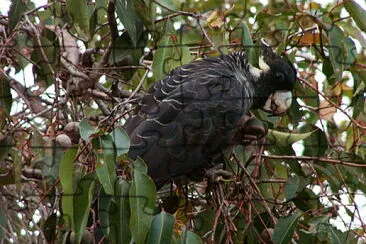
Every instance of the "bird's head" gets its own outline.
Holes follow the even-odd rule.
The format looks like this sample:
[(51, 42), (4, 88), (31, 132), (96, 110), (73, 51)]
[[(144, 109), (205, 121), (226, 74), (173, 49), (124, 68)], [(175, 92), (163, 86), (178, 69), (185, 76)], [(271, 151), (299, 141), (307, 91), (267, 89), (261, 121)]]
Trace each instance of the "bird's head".
[(275, 115), (283, 114), (290, 106), (292, 101), (292, 96), (291, 91), (294, 87), (296, 79), (296, 71), (294, 67), (290, 62), (273, 52), (273, 51), (268, 45), (263, 45), (263, 46), (259, 60), (259, 67), (261, 70), (261, 74), (259, 80), (260, 85), (259, 85), (257, 93), (257, 108), (261, 108), (265, 111)]

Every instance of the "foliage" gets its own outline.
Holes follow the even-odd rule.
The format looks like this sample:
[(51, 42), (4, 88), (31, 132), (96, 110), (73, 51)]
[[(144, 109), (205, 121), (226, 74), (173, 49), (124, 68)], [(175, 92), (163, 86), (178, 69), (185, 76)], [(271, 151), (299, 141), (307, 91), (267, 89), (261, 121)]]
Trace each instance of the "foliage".
[[(108, 243), (200, 243), (244, 243), (287, 243), (294, 241), (301, 243), (355, 243), (366, 239), (365, 208), (361, 206), (366, 194), (366, 110), (365, 106), (366, 64), (365, 9), (353, 0), (327, 4), (305, 1), (270, 1), (266, 6), (259, 1), (205, 1), (141, 0), (51, 1), (41, 6), (35, 6), (37, 1), (12, 0), (9, 12), (0, 14), (0, 204), (0, 238), (10, 242), (91, 243), (97, 241)], [(121, 127), (147, 87), (174, 68), (198, 58), (245, 49), (252, 64), (257, 66), (259, 41), (261, 37), (297, 66), (298, 76), (292, 105), (286, 116), (270, 117), (262, 111), (254, 111), (256, 122), (269, 129), (266, 138), (237, 146), (225, 151), (225, 166), (233, 174), (230, 179), (210, 188), (203, 183), (191, 184), (184, 189), (169, 190), (169, 185), (158, 192), (147, 173), (146, 165), (140, 160), (132, 161), (126, 157), (131, 142)]]

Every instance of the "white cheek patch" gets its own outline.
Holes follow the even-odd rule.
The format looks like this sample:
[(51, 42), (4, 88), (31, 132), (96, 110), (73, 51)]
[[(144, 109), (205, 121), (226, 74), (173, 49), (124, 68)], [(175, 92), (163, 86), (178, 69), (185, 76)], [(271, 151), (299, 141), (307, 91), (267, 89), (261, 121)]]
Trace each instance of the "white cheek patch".
[(249, 67), (250, 74), (251, 73), (254, 77), (259, 78), (262, 72), (263, 72), (262, 70), (255, 67), (251, 65)]
[(262, 71), (269, 71), (270, 69), (270, 68), (267, 63), (266, 64), (263, 58), (263, 56), (260, 56), (259, 59), (259, 66)]
[(270, 95), (267, 100), (263, 108), (264, 111), (270, 112), (274, 115), (277, 115), (282, 114), (291, 106), (292, 100), (292, 93), (289, 91), (276, 91), (276, 92)]

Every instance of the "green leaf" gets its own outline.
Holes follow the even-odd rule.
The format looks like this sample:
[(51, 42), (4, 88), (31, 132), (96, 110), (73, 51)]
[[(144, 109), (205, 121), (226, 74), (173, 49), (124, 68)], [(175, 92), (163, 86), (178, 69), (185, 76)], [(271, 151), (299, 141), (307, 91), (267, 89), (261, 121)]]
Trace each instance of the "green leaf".
[(299, 195), (304, 188), (309, 184), (311, 179), (296, 175), (293, 175), (293, 176), (289, 178), (287, 183), (286, 184), (285, 188), (286, 200), (288, 201), (294, 198)]
[(124, 180), (120, 179), (116, 185), (116, 193), (114, 197), (114, 201), (111, 202), (109, 209), (110, 239), (112, 243), (131, 243), (131, 233), (129, 225), (130, 218), (131, 214), (129, 198), (130, 183)]
[(5, 235), (4, 231), (8, 229), (7, 226), (7, 216), (5, 210), (6, 209), (0, 208), (0, 239), (3, 239), (4, 241)]
[(128, 151), (130, 147), (130, 140), (128, 135), (125, 130), (119, 127), (116, 127), (111, 133), (111, 135), (115, 145), (117, 153), (117, 157), (118, 157), (128, 152)]
[(346, 50), (345, 53), (345, 57), (344, 62), (345, 66), (349, 67), (351, 65), (356, 61), (357, 53), (356, 47), (354, 42), (351, 38), (347, 37), (345, 37), (344, 41), (344, 45)]
[(258, 67), (259, 59), (259, 48), (255, 48), (254, 44), (252, 40), (250, 31), (248, 27), (245, 22), (243, 22), (241, 23), (242, 35), (242, 46), (247, 50), (247, 54), (249, 61), (250, 64), (256, 67)]
[(194, 225), (194, 231), (201, 236), (205, 235), (207, 233), (212, 230), (212, 226), (214, 222), (215, 218), (215, 213), (216, 215), (215, 209), (211, 208), (209, 208), (204, 211), (198, 213), (193, 220)]
[(154, 216), (149, 233), (148, 234), (147, 243), (155, 244), (156, 243), (171, 243), (171, 241), (173, 233), (173, 229), (175, 224), (175, 220), (174, 216), (170, 214), (163, 211), (156, 215)]
[(328, 33), (329, 45), (329, 57), (335, 74), (336, 80), (336, 81), (340, 81), (342, 77), (343, 67), (344, 55), (344, 42), (343, 42), (345, 37), (343, 32), (337, 25), (333, 25), (331, 29), (330, 29)]
[(103, 135), (98, 138), (93, 139), (95, 140), (99, 140), (101, 148), (96, 149), (97, 158), (96, 171), (99, 180), (102, 185), (105, 192), (110, 195), (114, 195), (114, 186), (116, 182), (116, 177), (115, 168), (116, 158), (114, 146), (112, 139), (109, 135)]
[(139, 16), (146, 28), (152, 34), (155, 30), (156, 10), (157, 4), (152, 1), (148, 0), (139, 0), (137, 1), (133, 1), (135, 9), (136, 14)]
[(63, 193), (61, 201), (62, 203), (62, 211), (65, 221), (69, 227), (73, 228), (74, 210), (73, 202), (74, 190), (73, 180), (74, 170), (74, 159), (76, 155), (77, 151), (75, 148), (71, 148), (66, 152), (61, 160), (59, 170), (59, 176), (61, 185), (63, 189)]
[(78, 182), (75, 192), (73, 201), (74, 205), (73, 210), (74, 208), (74, 229), (73, 229), (77, 236), (79, 242), (81, 242), (85, 228), (87, 224), (89, 214), (95, 186), (95, 181), (96, 179), (95, 172), (83, 176)]
[[(55, 213), (51, 215), (50, 215), (45, 222), (43, 226), (43, 232), (46, 239), (48, 243), (55, 242), (56, 240), (56, 236), (57, 218), (57, 214)], [(0, 237), (1, 239), (1, 235)]]
[(27, 52), (30, 52), (30, 47), (34, 44), (30, 43), (32, 42), (32, 40), (26, 33), (22, 32), (18, 32), (18, 33), (15, 38), (16, 40), (16, 45), (15, 47), (17, 51), (16, 55), (17, 65), (15, 66), (16, 70), (16, 72), (19, 72), (20, 70), (25, 68), (29, 63), (30, 62), (26, 59), (24, 54)]
[(112, 207), (116, 205), (112, 202), (113, 198), (111, 195), (106, 194), (103, 188), (101, 187), (99, 191), (98, 198), (98, 214), (100, 222), (100, 227), (104, 235), (108, 237), (110, 234), (110, 226), (111, 228), (110, 220), (110, 216), (114, 214), (117, 211)]
[(273, 144), (277, 144), (284, 147), (292, 144), (298, 141), (303, 140), (307, 138), (313, 134), (316, 130), (310, 132), (304, 133), (300, 133), (284, 132), (268, 129), (268, 132), (267, 137)]
[(8, 25), (9, 29), (9, 33), (12, 33), (14, 29), (23, 16), (27, 9), (27, 1), (21, 0), (12, 0), (12, 2), (10, 6), (9, 15), (8, 13), (9, 18), (9, 22)]
[(137, 42), (141, 35), (143, 29), (142, 22), (139, 16), (136, 14), (134, 6), (134, 1), (136, 0), (117, 0), (115, 4), (116, 4), (116, 9), (117, 15), (123, 25), (128, 33), (134, 47), (138, 46), (137, 45)]
[(356, 39), (360, 42), (361, 46), (366, 46), (366, 39), (363, 35), (359, 28), (356, 26), (350, 25), (350, 24), (346, 22), (341, 21), (336, 23), (343, 28), (346, 33), (350, 36)]
[(154, 212), (154, 208), (156, 199), (156, 188), (152, 180), (146, 173), (139, 170), (134, 170), (132, 184), (129, 192), (131, 211), (130, 225), (130, 229), (132, 233), (133, 239), (137, 244), (145, 243), (146, 237), (149, 230)]
[(331, 63), (330, 59), (326, 59), (323, 61), (322, 70), (322, 71), (326, 77), (328, 82), (328, 84), (333, 84), (335, 83), (335, 79), (333, 67)]
[(366, 17), (366, 11), (359, 5), (353, 0), (349, 0), (344, 2), (344, 5), (346, 9), (352, 17), (357, 25), (362, 31), (366, 32), (366, 21), (365, 23)]
[(147, 33), (145, 32), (142, 34), (138, 40), (137, 45), (133, 45), (133, 44), (128, 33), (124, 32), (123, 34), (116, 39), (108, 62), (111, 64), (120, 63), (124, 63), (130, 65), (137, 65), (139, 64), (139, 60), (143, 54), (143, 49), (146, 45), (147, 39)]
[(49, 181), (54, 182), (59, 175), (59, 169), (61, 168), (60, 163), (62, 159), (64, 156), (64, 150), (55, 140), (48, 138), (44, 138), (44, 142), (43, 144), (41, 140), (34, 144), (35, 147), (40, 146), (41, 148), (40, 150), (44, 149), (44, 163), (42, 169), (42, 176), (48, 180)]
[(318, 196), (311, 190), (307, 188), (304, 188), (303, 191), (301, 191), (299, 195), (292, 199), (292, 201), (296, 206), (299, 209), (304, 212), (311, 210), (317, 209), (321, 209), (324, 207), (321, 203)]
[(306, 156), (320, 157), (324, 156), (325, 152), (328, 147), (328, 141), (327, 141), (325, 133), (319, 128), (315, 126), (309, 125), (302, 128), (300, 129), (308, 131), (307, 127), (308, 128), (314, 132), (308, 137), (304, 140), (304, 145), (305, 151), (304, 149), (303, 155)]
[(86, 0), (70, 0), (66, 1), (66, 7), (68, 11), (72, 18), (74, 26), (82, 39), (87, 40), (89, 39), (90, 22), (89, 19), (90, 19), (90, 15), (88, 5), (88, 1)]
[(0, 74), (0, 131), (2, 130), (7, 122), (6, 122), (9, 117), (12, 103), (12, 96), (11, 94), (9, 82), (10, 82), (8, 78), (2, 74)]
[(280, 218), (275, 226), (272, 238), (273, 238), (274, 243), (279, 244), (290, 243), (298, 220), (301, 215), (301, 213), (294, 213), (294, 214), (284, 218)]
[(39, 43), (38, 38), (34, 36), (32, 41), (33, 45), (33, 51), (31, 56), (31, 60), (36, 64), (34, 68), (37, 74), (36, 81), (44, 86), (48, 87), (54, 83), (54, 72), (56, 72), (60, 65), (60, 51), (58, 39), (56, 35), (52, 30), (45, 28), (42, 32), (39, 38), (41, 43)]
[(163, 30), (163, 34), (157, 45), (157, 49), (154, 55), (153, 60), (152, 68), (155, 80), (158, 80), (163, 78), (172, 70), (177, 67), (190, 62), (193, 58), (190, 56), (188, 47), (178, 42), (181, 41), (177, 38), (177, 34), (173, 26), (173, 24), (170, 20), (165, 23), (165, 25)]
[(182, 233), (181, 240), (181, 244), (195, 244), (195, 243), (199, 244), (203, 243), (202, 239), (196, 234), (194, 232), (187, 230), (186, 230)]
[(89, 119), (83, 118), (79, 125), (80, 133), (81, 138), (86, 141), (90, 141), (89, 140), (90, 135), (94, 134), (95, 132), (93, 127), (89, 125), (88, 120)]
[(134, 169), (137, 170), (141, 171), (142, 173), (147, 174), (147, 166), (143, 160), (143, 159), (140, 158), (140, 157), (136, 157), (138, 158), (133, 162)]

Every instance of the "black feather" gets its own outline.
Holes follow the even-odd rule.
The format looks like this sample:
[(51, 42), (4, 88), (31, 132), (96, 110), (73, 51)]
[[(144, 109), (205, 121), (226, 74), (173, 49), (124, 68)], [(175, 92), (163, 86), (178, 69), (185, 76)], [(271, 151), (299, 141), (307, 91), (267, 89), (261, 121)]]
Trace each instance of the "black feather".
[[(248, 62), (243, 52), (199, 60), (174, 69), (166, 78), (154, 84), (143, 98), (136, 114), (127, 120), (125, 128), (131, 139), (131, 148), (128, 154), (130, 158), (134, 159), (138, 156), (142, 157), (148, 165), (148, 173), (159, 188), (168, 181), (178, 176), (187, 174), (194, 170), (210, 163), (217, 153), (222, 149), (226, 147), (236, 131), (239, 119), (251, 109), (262, 106), (269, 95), (278, 88), (278, 83), (271, 87), (271, 81), (274, 77), (274, 73), (267, 72), (257, 76), (251, 72), (251, 66)], [(293, 89), (284, 83), (289, 83), (286, 78), (280, 85), (281, 89)], [(278, 61), (275, 60), (275, 69), (282, 67), (277, 67)]]

